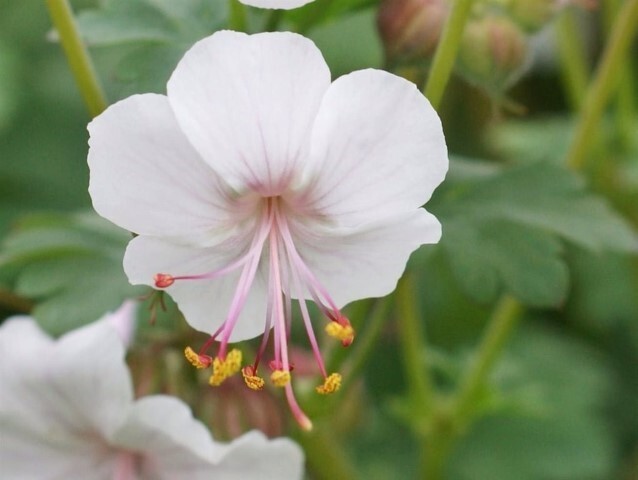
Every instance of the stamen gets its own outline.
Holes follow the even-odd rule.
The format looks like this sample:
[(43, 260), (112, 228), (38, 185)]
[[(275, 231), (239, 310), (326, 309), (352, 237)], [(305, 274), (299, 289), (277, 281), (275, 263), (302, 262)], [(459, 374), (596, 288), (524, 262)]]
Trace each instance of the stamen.
[(175, 279), (172, 275), (163, 273), (157, 273), (154, 277), (154, 282), (156, 287), (159, 288), (167, 288), (171, 286), (175, 281)]
[(329, 376), (325, 378), (324, 383), (321, 385), (316, 387), (317, 392), (324, 395), (333, 393), (339, 390), (341, 386), (342, 376), (338, 373), (334, 373)]
[(213, 361), (213, 373), (208, 381), (211, 386), (219, 386), (224, 380), (238, 372), (241, 368), (242, 355), (240, 350), (234, 349), (227, 353), (225, 359), (221, 359), (218, 355)]
[(313, 425), (309, 418), (304, 414), (296, 400), (291, 384), (286, 384), (285, 389), (286, 397), (291, 411), (295, 419), (302, 429), (306, 431), (312, 431)]
[(330, 336), (339, 339), (344, 347), (351, 345), (354, 339), (355, 332), (353, 328), (350, 324), (346, 319), (347, 324), (342, 324), (336, 321), (331, 321), (325, 328), (326, 333)]
[(244, 381), (249, 388), (256, 391), (262, 390), (265, 384), (265, 382), (263, 378), (257, 375), (255, 370), (253, 366), (247, 366), (242, 369), (242, 374)]
[(278, 387), (284, 387), (289, 384), (291, 379), (291, 375), (289, 371), (283, 370), (277, 370), (273, 371), (270, 378), (274, 385)]
[(212, 357), (206, 355), (198, 354), (190, 347), (186, 347), (184, 353), (187, 360), (196, 368), (201, 369), (209, 367), (213, 361)]

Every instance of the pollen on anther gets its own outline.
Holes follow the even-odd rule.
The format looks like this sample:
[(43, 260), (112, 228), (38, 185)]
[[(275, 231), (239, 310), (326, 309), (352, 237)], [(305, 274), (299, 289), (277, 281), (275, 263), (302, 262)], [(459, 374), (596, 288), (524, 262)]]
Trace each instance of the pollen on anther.
[(339, 390), (341, 386), (342, 376), (338, 373), (333, 373), (324, 379), (324, 383), (321, 385), (316, 387), (317, 392), (324, 395), (333, 393)]
[(157, 273), (154, 277), (154, 281), (155, 287), (160, 288), (166, 288), (171, 286), (175, 281), (174, 277), (172, 275), (163, 273)]
[(291, 376), (289, 371), (281, 370), (274, 370), (271, 375), (271, 380), (275, 386), (280, 387), (284, 387), (290, 382)]
[(209, 384), (212, 386), (219, 386), (224, 380), (238, 372), (241, 368), (242, 355), (240, 350), (234, 349), (228, 353), (224, 359), (217, 357), (213, 360), (213, 373), (209, 379)]
[(244, 381), (248, 388), (253, 390), (258, 391), (263, 389), (265, 383), (263, 378), (255, 374), (255, 372), (252, 366), (247, 366), (242, 369), (242, 374)]
[(331, 321), (325, 328), (326, 333), (330, 336), (336, 338), (340, 340), (343, 346), (349, 346), (353, 342), (355, 333), (353, 327), (348, 323), (344, 325), (335, 321)]
[(191, 347), (186, 347), (184, 353), (187, 360), (195, 367), (199, 369), (206, 368), (210, 366), (212, 362), (212, 358), (207, 355), (200, 355), (195, 352)]

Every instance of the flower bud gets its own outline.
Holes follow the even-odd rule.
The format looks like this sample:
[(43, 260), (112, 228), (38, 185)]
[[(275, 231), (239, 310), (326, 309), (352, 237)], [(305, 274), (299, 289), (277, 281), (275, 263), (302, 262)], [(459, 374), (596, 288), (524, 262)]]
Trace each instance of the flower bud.
[(430, 58), (436, 49), (449, 9), (448, 0), (383, 0), (380, 6), (378, 14), (378, 27), (384, 46), (387, 60), (391, 63), (398, 63)]
[(464, 32), (457, 63), (458, 71), (471, 82), (482, 86), (492, 93), (498, 94), (510, 85), (520, 74), (525, 67), (528, 54), (528, 43), (527, 38), (520, 28), (503, 16), (495, 15), (489, 15), (479, 19), (469, 22)]

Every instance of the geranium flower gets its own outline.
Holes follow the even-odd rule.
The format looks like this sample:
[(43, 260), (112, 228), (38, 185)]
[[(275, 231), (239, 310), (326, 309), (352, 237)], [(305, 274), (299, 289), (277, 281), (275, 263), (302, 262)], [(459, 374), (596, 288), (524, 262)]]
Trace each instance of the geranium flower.
[[(348, 74), (330, 83), (330, 71), (313, 42), (291, 32), (250, 35), (223, 30), (195, 44), (181, 60), (168, 83), (168, 96), (149, 94), (133, 96), (110, 107), (90, 124), (90, 192), (96, 212), (138, 235), (129, 243), (123, 264), (130, 281), (166, 290), (176, 300), (190, 326), (213, 335), (197, 354), (189, 348), (185, 354), (196, 367), (214, 366), (210, 384), (217, 385), (241, 368), (241, 352), (228, 349), (228, 343), (264, 334), (256, 360), (242, 370), (247, 385), (255, 390), (264, 387), (259, 370), (272, 328), (274, 353), (269, 365), (273, 384), (283, 387), (296, 420), (307, 429), (312, 425), (296, 403), (290, 383), (292, 367), (288, 353), (292, 298), (296, 300), (324, 382), (317, 391), (328, 394), (340, 388), (340, 375), (325, 370), (305, 300), (313, 300), (328, 321), (327, 332), (349, 346), (355, 333), (340, 308), (352, 300), (386, 295), (394, 289), (411, 253), (422, 244), (438, 242), (441, 234), (440, 223), (421, 207), (444, 177), (449, 163), (439, 117), (412, 83), (383, 71), (369, 69)], [(206, 353), (216, 339), (221, 343), (215, 356)]]
[(13, 317), (0, 326), (0, 382), (2, 389), (0, 400), (0, 461), (2, 478), (26, 480), (127, 480), (292, 479), (302, 478), (302, 453), (293, 442), (283, 439), (269, 441), (262, 434), (254, 432), (243, 436), (230, 444), (215, 443), (206, 428), (192, 417), (189, 408), (178, 399), (162, 395), (143, 397), (135, 402), (129, 372), (124, 361), (124, 347), (109, 321), (100, 321), (72, 332), (55, 341), (49, 338), (30, 317)]
[(315, 0), (238, 0), (242, 3), (250, 6), (262, 8), (273, 9), (293, 9), (310, 3)]

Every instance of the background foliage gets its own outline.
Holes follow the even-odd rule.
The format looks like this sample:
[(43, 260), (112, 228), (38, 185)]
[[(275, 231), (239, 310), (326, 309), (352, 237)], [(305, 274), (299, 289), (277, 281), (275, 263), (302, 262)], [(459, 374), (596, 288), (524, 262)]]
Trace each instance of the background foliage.
[[(636, 44), (623, 61), (605, 116), (596, 125), (584, 168), (577, 173), (566, 161), (587, 91), (570, 84), (569, 60), (581, 58), (586, 89), (606, 48), (614, 15), (626, 2), (604, 0), (594, 10), (567, 9), (533, 35), (527, 34), (526, 68), (498, 92), (461, 70), (451, 79), (439, 108), (453, 161), (448, 178), (427, 206), (443, 223), (444, 235), (440, 245), (420, 249), (412, 258), (408, 275), (392, 298), (359, 302), (347, 310), (362, 334), (352, 352), (332, 351), (329, 360), (346, 372), (346, 386), (336, 399), (319, 400), (307, 394), (301, 400), (318, 421), (315, 434), (297, 432), (274, 393), (256, 400), (234, 384), (214, 393), (180, 362), (179, 351), (194, 336), (172, 305), (156, 316), (141, 308), (137, 342), (129, 357), (141, 393), (164, 391), (185, 398), (220, 439), (256, 426), (273, 435), (294, 435), (307, 451), (309, 478), (414, 478), (472, 480), (593, 480), (638, 478), (638, 199), (638, 141)], [(0, 316), (30, 311), (46, 329), (56, 335), (95, 319), (127, 298), (140, 298), (149, 292), (129, 286), (120, 265), (129, 235), (92, 214), (88, 194), (86, 112), (43, 3), (0, 1)], [(233, 0), (80, 0), (71, 2), (110, 103), (137, 92), (164, 92), (167, 78), (182, 54), (197, 40), (223, 27), (253, 32), (276, 29), (300, 31), (314, 40), (323, 52), (335, 77), (363, 67), (390, 68), (422, 85), (432, 58), (390, 63), (376, 27), (377, 0), (319, 0), (303, 8), (285, 13), (243, 8)], [(474, 377), (481, 360), (480, 340), (499, 317), (499, 308), (520, 319), (494, 338), (493, 361)], [(561, 34), (576, 24), (569, 57), (562, 56)], [(473, 378), (481, 380), (468, 391), (468, 402), (454, 403)], [(230, 412), (250, 412), (235, 423)], [(149, 298), (144, 307), (158, 304)]]

